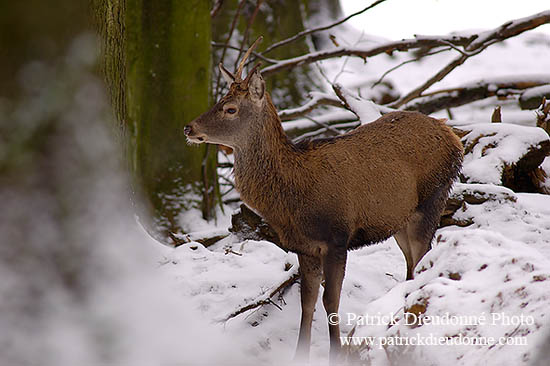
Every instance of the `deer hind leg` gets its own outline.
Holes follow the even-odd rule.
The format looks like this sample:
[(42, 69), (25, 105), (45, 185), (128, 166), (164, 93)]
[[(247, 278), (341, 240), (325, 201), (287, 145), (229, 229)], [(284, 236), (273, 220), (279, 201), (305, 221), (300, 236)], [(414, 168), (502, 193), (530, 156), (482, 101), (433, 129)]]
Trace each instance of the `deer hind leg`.
[(412, 257), (410, 245), (407, 232), (407, 227), (406, 227), (395, 234), (394, 233), (394, 237), (396, 241), (404, 255), (406, 260), (407, 271), (406, 280), (410, 280), (414, 276), (412, 276), (415, 265)]
[(340, 331), (338, 321), (339, 317), (338, 315), (341, 291), (344, 277), (347, 258), (347, 250), (343, 248), (336, 253), (329, 251), (323, 262), (323, 269), (325, 280), (325, 287), (323, 295), (323, 302), (327, 315), (329, 326), (329, 337), (330, 343), (329, 358), (330, 364), (335, 363), (339, 358), (341, 351)]
[(406, 226), (400, 231), (393, 235), (404, 254), (407, 262), (407, 280), (412, 279), (413, 275), (414, 269), (423, 256), (431, 249), (431, 242), (439, 224), (440, 217), (445, 205), (448, 190), (448, 186), (439, 188), (434, 194), (419, 205), (416, 210), (410, 218)]
[(322, 268), (320, 258), (303, 255), (298, 255), (301, 278), (301, 306), (302, 310), (300, 328), (295, 357), (295, 361), (307, 362), (309, 358), (312, 321), (322, 276)]

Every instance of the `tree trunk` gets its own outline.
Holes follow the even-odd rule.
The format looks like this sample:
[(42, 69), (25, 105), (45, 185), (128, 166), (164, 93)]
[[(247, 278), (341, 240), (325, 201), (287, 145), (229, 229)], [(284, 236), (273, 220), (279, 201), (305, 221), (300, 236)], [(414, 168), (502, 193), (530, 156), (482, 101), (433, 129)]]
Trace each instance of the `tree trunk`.
[(211, 146), (191, 147), (187, 145), (182, 127), (208, 108), (210, 101), (210, 78), (211, 52), (210, 9), (208, 1), (140, 0), (95, 0), (95, 9), (104, 44), (104, 69), (111, 93), (111, 99), (124, 133), (128, 156), (136, 189), (144, 199), (147, 211), (152, 214), (153, 220), (147, 224), (148, 228), (157, 238), (164, 239), (171, 237), (171, 233), (180, 233), (184, 231), (177, 215), (184, 210), (200, 209), (205, 220), (214, 217), (216, 201), (219, 196), (216, 173), (217, 149)]

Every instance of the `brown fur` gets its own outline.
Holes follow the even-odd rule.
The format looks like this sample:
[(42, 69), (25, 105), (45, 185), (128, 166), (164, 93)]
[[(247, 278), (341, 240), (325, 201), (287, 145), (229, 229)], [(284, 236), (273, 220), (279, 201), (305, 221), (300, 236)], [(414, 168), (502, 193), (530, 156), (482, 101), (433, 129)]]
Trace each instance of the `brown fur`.
[[(413, 269), (429, 248), (452, 183), (457, 176), (462, 162), (462, 146), (458, 138), (442, 121), (414, 112), (392, 112), (347, 134), (333, 138), (294, 144), (287, 138), (269, 95), (263, 91), (264, 83), (259, 72), (255, 72), (248, 85), (242, 82), (233, 83), (228, 94), (209, 111), (188, 126), (186, 133), (192, 141), (201, 136), (207, 142), (227, 144), (235, 150), (235, 183), (243, 201), (262, 215), (276, 230), (285, 248), (298, 254), (301, 269), (302, 319), (298, 343), (297, 356), (308, 357), (311, 332), (311, 321), (322, 273), (326, 281), (323, 300), (327, 314), (338, 312), (340, 293), (348, 250), (382, 241), (394, 235), (406, 258), (408, 279), (412, 278)], [(340, 347), (338, 326), (330, 325), (331, 360), (336, 360)], [(234, 105), (238, 108), (237, 116), (225, 114), (223, 109)]]

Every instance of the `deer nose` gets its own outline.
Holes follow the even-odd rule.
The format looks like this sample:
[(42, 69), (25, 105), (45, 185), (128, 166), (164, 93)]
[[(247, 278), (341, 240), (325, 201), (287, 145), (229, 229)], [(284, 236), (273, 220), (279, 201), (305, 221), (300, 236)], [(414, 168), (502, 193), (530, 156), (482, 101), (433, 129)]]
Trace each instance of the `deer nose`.
[(190, 135), (192, 131), (192, 127), (190, 125), (186, 125), (188, 126), (185, 126), (183, 130), (185, 135), (185, 136), (189, 136)]

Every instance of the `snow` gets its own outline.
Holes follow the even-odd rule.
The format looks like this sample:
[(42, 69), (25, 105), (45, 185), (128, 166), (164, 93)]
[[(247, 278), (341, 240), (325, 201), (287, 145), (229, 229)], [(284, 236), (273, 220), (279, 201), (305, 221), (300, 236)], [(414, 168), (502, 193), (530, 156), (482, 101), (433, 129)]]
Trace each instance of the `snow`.
[[(390, 365), (389, 355), (397, 357), (403, 352), (408, 361), (403, 364), (526, 365), (536, 357), (537, 348), (550, 331), (550, 197), (539, 194), (516, 193), (499, 185), (504, 166), (515, 162), (531, 147), (548, 140), (548, 134), (534, 126), (535, 115), (528, 111), (519, 111), (512, 102), (489, 98), (454, 110), (450, 125), (472, 131), (465, 138), (466, 145), (478, 138), (478, 143), (466, 157), (463, 172), (469, 184), (455, 184), (453, 194), (483, 195), (487, 200), (480, 204), (465, 203), (455, 214), (455, 219), (473, 222), (469, 227), (448, 227), (438, 230), (432, 249), (417, 267), (415, 280), (405, 282), (405, 261), (394, 239), (350, 252), (341, 296), (340, 315), (347, 322), (341, 323), (341, 333), (387, 340), (396, 335), (403, 337), (441, 337), (486, 339), (490, 337), (519, 337), (527, 345), (423, 346), (351, 347), (352, 353), (375, 365)], [(163, 254), (159, 270), (169, 283), (174, 293), (188, 302), (187, 310), (226, 346), (239, 350), (241, 364), (285, 364), (292, 358), (299, 330), (300, 308), (299, 284), (295, 283), (269, 303), (233, 317), (229, 315), (248, 305), (266, 300), (268, 295), (297, 271), (296, 257), (265, 241), (241, 241), (230, 235), (209, 248), (193, 241)], [(490, 48), (461, 66), (434, 88), (450, 88), (480, 81), (505, 80), (514, 81), (519, 70), (529, 72), (529, 78), (546, 81), (550, 64), (550, 52), (547, 37), (526, 34)], [(370, 58), (368, 64), (351, 56), (344, 66), (344, 60), (329, 60), (320, 62), (328, 80), (338, 80), (349, 104), (362, 122), (375, 120), (378, 112), (367, 99), (373, 95), (370, 86), (384, 71), (412, 57), (406, 53)], [(455, 56), (452, 52), (434, 56), (398, 69), (385, 77), (396, 85), (402, 95), (419, 84)], [(404, 324), (402, 312), (427, 300), (425, 317), (439, 318), (468, 315), (475, 320), (485, 316), (490, 325), (426, 324), (414, 328)], [(328, 328), (320, 294), (313, 320), (311, 365), (327, 365), (328, 343)], [(310, 115), (319, 122), (339, 121), (350, 126), (357, 124), (357, 116), (341, 108), (327, 107), (312, 111)], [(345, 32), (334, 31), (341, 44), (372, 49), (384, 40), (360, 35), (346, 27)], [(394, 313), (398, 322), (392, 326), (361, 325), (347, 319), (367, 314), (381, 315)], [(305, 117), (283, 123), (287, 133), (319, 126)], [(503, 314), (509, 317), (532, 317), (533, 324), (508, 325), (492, 318)], [(291, 113), (304, 110), (321, 98), (337, 99), (334, 93), (311, 93), (312, 100), (305, 106), (284, 112)], [(487, 123), (496, 104), (502, 105), (503, 123), (495, 124)], [(202, 237), (209, 224), (199, 221), (189, 239)], [(223, 226), (211, 226), (211, 233), (223, 233)], [(541, 166), (550, 173), (550, 158)], [(448, 117), (444, 112), (437, 117)]]
[[(531, 88), (523, 93), (522, 96), (523, 99), (529, 99), (533, 97), (536, 97), (540, 95), (550, 95), (550, 85), (542, 85), (542, 86)], [(550, 76), (547, 76), (549, 80), (547, 83), (550, 83)]]
[(361, 124), (366, 124), (375, 120), (381, 117), (380, 111), (375, 103), (371, 100), (367, 100), (360, 97), (354, 94), (349, 90), (342, 86), (338, 84), (336, 84), (340, 89), (343, 96), (351, 109), (358, 117)]
[[(477, 346), (447, 345), (435, 347), (409, 346), (399, 350), (395, 347), (384, 350), (376, 347), (362, 350), (362, 357), (367, 357), (376, 364), (387, 365), (386, 353), (399, 352), (405, 354), (412, 364), (450, 364), (461, 365), (482, 364), (493, 365), (512, 364), (516, 365), (529, 364), (536, 354), (534, 346), (538, 344), (550, 329), (548, 325), (550, 293), (550, 231), (549, 218), (550, 196), (518, 194), (518, 202), (504, 201), (489, 201), (480, 205), (467, 205), (466, 210), (459, 214), (474, 217), (475, 224), (467, 228), (448, 227), (439, 230), (434, 247), (423, 259), (418, 266), (414, 280), (403, 284), (368, 306), (362, 314), (386, 313), (390, 310), (396, 312), (397, 324), (390, 327), (378, 327), (358, 326), (354, 336), (361, 337), (376, 336), (378, 340), (398, 336), (402, 337), (439, 338), (460, 337), (481, 340), (509, 337), (527, 344), (515, 345)], [(426, 310), (422, 315), (441, 321), (443, 325), (424, 324), (417, 327), (410, 327), (404, 318), (404, 309), (420, 303), (427, 303)], [(468, 316), (472, 319), (486, 321), (476, 325), (465, 321), (458, 324), (445, 324), (445, 316), (452, 317)], [(511, 323), (523, 316), (524, 320), (522, 324)]]
[(480, 123), (472, 125), (458, 126), (456, 127), (472, 131), (463, 138), (464, 147), (468, 150), (470, 145), (474, 145), (472, 153), (466, 154), (463, 165), (462, 174), (467, 177), (467, 182), (474, 183), (479, 183), (500, 184), (502, 181), (502, 174), (505, 166), (510, 166), (515, 163), (532, 148), (539, 146), (542, 142), (550, 139), (544, 130), (534, 127), (527, 127), (501, 123)]
[[(154, 242), (131, 218), (130, 199), (123, 194), (125, 181), (103, 178), (91, 186), (98, 191), (83, 211), (94, 213), (80, 218), (77, 227), (87, 227), (86, 236), (96, 244), (94, 257), (97, 267), (89, 301), (76, 305), (62, 293), (48, 292), (48, 310), (43, 323), (0, 317), (2, 329), (32, 329), (16, 333), (12, 346), (29, 350), (29, 359), (41, 359), (44, 349), (49, 351), (46, 365), (104, 364), (103, 345), (108, 342), (112, 364), (131, 365), (186, 364), (285, 365), (292, 357), (299, 330), (300, 309), (299, 286), (296, 282), (269, 303), (232, 317), (233, 312), (268, 298), (270, 293), (298, 271), (296, 256), (266, 241), (240, 241), (228, 232), (231, 208), (227, 206), (214, 223), (201, 220), (199, 209), (182, 212), (177, 219), (188, 229), (187, 243), (173, 249)], [(492, 98), (455, 109), (451, 125), (472, 130), (465, 138), (466, 145), (478, 138), (478, 143), (465, 158), (463, 172), (469, 184), (455, 184), (454, 194), (482, 192), (491, 199), (479, 204), (465, 203), (455, 214), (455, 218), (473, 223), (467, 227), (448, 227), (438, 230), (432, 249), (418, 265), (414, 280), (405, 281), (405, 261), (394, 239), (350, 252), (341, 298), (340, 313), (343, 319), (360, 315), (395, 314), (396, 325), (358, 325), (353, 321), (341, 324), (342, 337), (355, 330), (354, 336), (388, 340), (392, 337), (494, 338), (519, 337), (525, 345), (423, 346), (352, 347), (355, 354), (375, 365), (391, 365), (389, 357), (407, 357), (403, 364), (448, 365), (528, 365), (536, 356), (537, 348), (550, 333), (550, 196), (515, 192), (499, 186), (504, 165), (517, 161), (529, 148), (549, 139), (547, 134), (539, 128), (520, 126), (529, 124), (527, 112), (515, 112), (513, 104)], [(445, 88), (517, 74), (518, 69), (546, 79), (550, 65), (548, 37), (525, 34), (477, 55), (432, 88)], [(370, 100), (370, 86), (385, 70), (415, 56), (401, 53), (370, 58), (368, 63), (352, 57), (341, 74), (343, 60), (322, 61), (322, 66), (331, 81), (338, 74), (349, 104), (364, 124), (380, 115)], [(397, 69), (385, 79), (393, 82), (402, 94), (411, 90), (455, 56), (453, 52), (439, 55)], [(328, 329), (320, 296), (313, 321), (311, 365), (327, 365)], [(468, 315), (475, 319), (488, 318), (486, 325), (428, 324), (412, 327), (404, 323), (403, 312), (425, 306), (423, 316), (437, 318)], [(313, 115), (317, 121), (354, 121), (358, 118), (350, 111), (329, 108)], [(2, 306), (9, 306), (11, 298), (3, 299), (21, 284), (0, 265)], [(30, 196), (27, 207), (38, 207), (32, 219), (41, 222), (41, 241), (55, 241), (55, 234), (41, 219), (43, 205)], [(373, 48), (383, 40), (363, 36), (348, 28), (337, 36)], [(501, 314), (511, 317), (529, 317), (529, 324), (506, 324), (499, 320), (492, 324), (492, 317)], [(9, 196), (0, 196), (12, 215), (25, 216), (24, 204), (11, 202)], [(305, 118), (284, 123), (285, 131), (318, 126)], [(502, 104), (504, 123), (486, 123), (495, 104)], [(206, 236), (229, 235), (208, 248), (195, 241)], [(93, 189), (88, 186), (72, 194), (79, 196)], [(550, 175), (550, 157), (541, 166)], [(79, 143), (91, 140), (82, 135), (74, 140)]]

